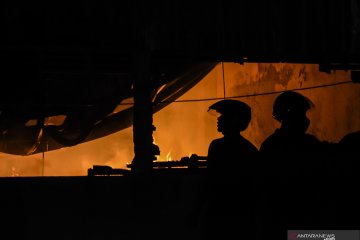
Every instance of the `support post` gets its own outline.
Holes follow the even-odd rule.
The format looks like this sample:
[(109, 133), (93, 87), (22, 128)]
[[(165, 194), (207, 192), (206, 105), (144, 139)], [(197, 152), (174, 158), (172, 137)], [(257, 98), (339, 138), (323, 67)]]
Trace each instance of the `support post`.
[(134, 104), (133, 127), (133, 132), (134, 150), (135, 156), (132, 162), (132, 171), (137, 173), (148, 174), (152, 169), (152, 162), (156, 159), (154, 149), (153, 138), (152, 134), (154, 130), (152, 114), (153, 114), (153, 110), (151, 98), (152, 88), (150, 69), (150, 52), (143, 51), (135, 55), (135, 60), (134, 89)]
[(133, 0), (133, 10), (134, 38), (133, 45), (134, 67), (133, 71), (134, 75), (133, 82), (134, 104), (133, 121), (133, 133), (134, 151), (135, 155), (131, 165), (131, 168), (133, 172), (144, 174), (150, 173), (153, 167), (152, 164), (156, 157), (154, 156), (160, 154), (159, 148), (153, 143), (153, 138), (152, 134), (155, 129), (153, 125), (153, 109), (151, 96), (153, 89), (153, 80), (151, 74), (151, 70), (152, 34), (151, 30), (154, 11), (152, 4), (145, 2)]

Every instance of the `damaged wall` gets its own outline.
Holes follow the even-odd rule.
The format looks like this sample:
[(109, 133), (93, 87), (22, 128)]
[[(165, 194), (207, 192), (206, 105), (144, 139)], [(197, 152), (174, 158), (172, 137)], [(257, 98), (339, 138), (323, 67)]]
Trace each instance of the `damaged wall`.
[[(292, 64), (278, 63), (274, 64), (264, 63), (247, 63), (243, 65), (235, 63), (225, 63), (224, 68), (225, 85), (223, 79), (221, 63), (201, 82), (197, 86), (181, 98), (183, 99), (222, 98), (224, 93), (223, 88), (224, 84), (226, 97), (243, 96), (269, 93), (273, 94), (234, 98), (245, 102), (252, 107), (252, 120), (247, 130), (242, 133), (259, 148), (263, 140), (281, 125), (272, 118), (272, 105), (279, 91), (304, 88), (309, 88), (314, 86), (329, 85), (335, 83), (350, 81), (350, 72), (342, 71), (337, 71), (330, 74), (319, 72), (318, 65), (304, 64)], [(207, 113), (207, 108), (215, 101), (174, 103), (154, 116), (154, 121), (159, 130), (155, 133), (164, 157), (169, 152), (174, 160), (191, 153), (196, 153), (200, 155), (206, 155), (209, 144), (213, 138), (222, 137), (216, 130), (216, 118)], [(360, 130), (360, 84), (347, 83), (339, 85), (317, 88), (300, 90), (299, 92), (311, 99), (315, 107), (307, 113), (311, 122), (308, 132), (316, 136), (323, 141), (337, 142), (347, 133)]]
[[(318, 71), (319, 66), (314, 64), (265, 64), (257, 63), (241, 65), (230, 63), (225, 66), (226, 78), (226, 91), (228, 96), (234, 96), (251, 94), (283, 91), (287, 90), (304, 88), (305, 89), (297, 91), (309, 98), (314, 103), (314, 108), (308, 112), (308, 116), (311, 122), (308, 132), (315, 135), (321, 140), (335, 142), (339, 141), (344, 134), (355, 131), (360, 129), (360, 84), (349, 83), (318, 88), (310, 88), (315, 86), (330, 85), (336, 83), (351, 81), (350, 76), (350, 72), (342, 71), (337, 71), (330, 74)], [(272, 105), (279, 93), (273, 94), (256, 96), (241, 99), (249, 104), (253, 110), (253, 116), (251, 124), (245, 135), (254, 142), (258, 148), (265, 137), (272, 133), (279, 124), (271, 117)]]

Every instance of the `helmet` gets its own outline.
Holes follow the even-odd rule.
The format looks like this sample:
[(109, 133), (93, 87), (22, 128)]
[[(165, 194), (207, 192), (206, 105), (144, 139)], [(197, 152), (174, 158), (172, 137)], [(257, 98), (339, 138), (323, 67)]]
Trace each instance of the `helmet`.
[(275, 100), (273, 106), (273, 111), (272, 113), (274, 118), (280, 122), (286, 119), (291, 115), (298, 113), (304, 113), (308, 110), (313, 106), (313, 104), (309, 99), (302, 95), (296, 92), (290, 91), (286, 91), (279, 95)]
[(208, 111), (214, 110), (218, 113), (232, 118), (238, 122), (241, 129), (242, 130), (246, 129), (251, 119), (251, 108), (246, 103), (236, 100), (229, 99), (225, 99), (217, 102), (210, 106)]

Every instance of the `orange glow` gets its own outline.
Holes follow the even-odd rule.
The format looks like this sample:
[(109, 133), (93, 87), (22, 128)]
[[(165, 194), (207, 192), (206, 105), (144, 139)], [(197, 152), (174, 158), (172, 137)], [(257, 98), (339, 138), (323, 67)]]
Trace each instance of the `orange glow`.
[[(224, 67), (225, 85), (222, 78), (222, 68), (220, 64), (192, 89), (182, 96), (181, 100), (191, 99), (222, 98), (224, 93), (223, 85), (225, 88), (226, 97), (237, 96), (302, 88), (346, 81), (350, 81), (350, 72), (338, 71), (328, 74), (318, 71), (318, 65), (307, 64), (265, 63), (246, 63), (242, 65), (234, 63), (225, 63)], [(47, 176), (79, 176), (87, 174), (87, 169), (97, 165), (106, 165), (116, 168), (126, 168), (126, 164), (131, 162), (134, 157), (132, 135), (132, 128), (128, 128), (119, 132), (100, 139), (70, 147), (48, 152), (43, 155), (39, 154), (23, 157), (0, 153), (0, 176), (41, 176), (43, 172)], [(190, 153), (206, 157), (208, 146), (212, 140), (221, 136), (216, 130), (216, 117), (207, 112), (209, 106), (218, 100), (207, 101), (185, 102), (173, 103), (153, 115), (153, 120), (156, 130), (153, 134), (161, 153), (157, 160), (179, 160)], [(316, 136), (321, 140), (336, 142), (347, 133), (355, 131), (360, 129), (360, 84), (351, 83), (329, 87), (309, 89), (300, 92), (311, 99), (316, 107), (309, 114), (311, 122), (308, 132)], [(271, 116), (272, 105), (277, 94), (240, 98), (252, 107), (252, 120), (247, 130), (242, 134), (258, 147), (264, 139), (274, 131), (279, 125)]]
[(12, 166), (11, 169), (11, 175), (9, 176), (13, 177), (17, 177), (21, 175), (19, 173), (16, 168), (17, 167)]

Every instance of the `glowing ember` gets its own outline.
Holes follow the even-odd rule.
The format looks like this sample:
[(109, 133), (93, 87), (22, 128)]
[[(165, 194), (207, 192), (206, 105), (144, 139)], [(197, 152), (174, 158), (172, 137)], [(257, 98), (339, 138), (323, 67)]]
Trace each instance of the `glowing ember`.
[(10, 176), (13, 177), (15, 177), (20, 176), (20, 175), (17, 169), (15, 168), (17, 167), (12, 166), (11, 168), (11, 172)]

